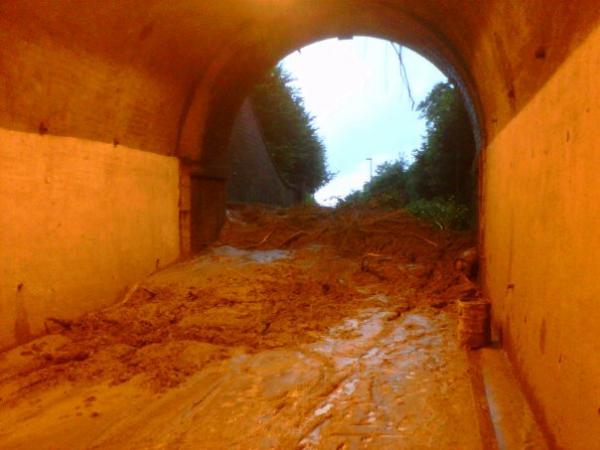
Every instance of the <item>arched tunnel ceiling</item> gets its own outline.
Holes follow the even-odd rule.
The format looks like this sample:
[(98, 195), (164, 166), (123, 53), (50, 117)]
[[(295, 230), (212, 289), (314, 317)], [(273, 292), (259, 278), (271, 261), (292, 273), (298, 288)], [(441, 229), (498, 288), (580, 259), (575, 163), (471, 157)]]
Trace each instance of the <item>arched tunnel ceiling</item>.
[(490, 135), (502, 127), (539, 89), (569, 53), (597, 23), (600, 15), (596, 0), (564, 1), (530, 0), (526, 2), (454, 0), (214, 0), (58, 0), (51, 2), (16, 0), (0, 4), (0, 90), (4, 99), (0, 112), (0, 127), (69, 136), (124, 144), (135, 148), (197, 159), (207, 131), (226, 127), (247, 90), (269, 66), (294, 48), (331, 35), (368, 34), (394, 39), (419, 51), (447, 70), (453, 67), (481, 106), (484, 128)]

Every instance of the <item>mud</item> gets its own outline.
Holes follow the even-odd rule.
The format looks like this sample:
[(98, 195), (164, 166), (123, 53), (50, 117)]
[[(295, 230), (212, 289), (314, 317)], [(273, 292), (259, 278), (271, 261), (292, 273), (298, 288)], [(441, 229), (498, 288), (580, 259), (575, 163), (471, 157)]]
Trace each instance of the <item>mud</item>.
[(465, 276), (454, 269), (454, 258), (473, 244), (471, 236), (439, 232), (402, 212), (351, 211), (341, 212), (319, 209), (275, 210), (237, 207), (231, 210), (219, 243), (192, 260), (159, 272), (132, 289), (119, 304), (72, 322), (58, 319), (47, 321), (49, 335), (0, 355), (0, 448), (238, 448), (242, 449), (301, 448), (482, 448), (469, 382), (467, 361), (456, 343), (454, 300), (477, 289)]

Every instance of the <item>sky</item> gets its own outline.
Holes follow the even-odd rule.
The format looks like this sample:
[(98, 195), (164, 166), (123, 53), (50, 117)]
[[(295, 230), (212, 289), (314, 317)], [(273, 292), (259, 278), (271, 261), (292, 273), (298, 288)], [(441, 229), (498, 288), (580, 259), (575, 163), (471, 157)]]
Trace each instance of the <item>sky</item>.
[[(343, 197), (355, 190), (359, 190), (369, 179), (369, 158), (373, 158), (373, 167), (401, 156), (411, 162), (413, 150), (419, 147), (425, 131), (425, 122), (413, 108), (401, 76), (399, 62), (392, 45), (387, 41), (364, 37), (356, 37), (351, 40), (332, 39), (319, 42), (295, 52), (281, 61), (281, 65), (295, 78), (294, 84), (301, 92), (307, 109), (315, 118), (315, 122), (326, 148), (328, 164), (331, 171), (337, 174), (333, 180), (316, 193), (315, 198), (320, 204), (331, 206), (336, 203), (336, 197)], [(447, 79), (432, 63), (405, 47), (403, 57), (414, 100), (417, 104), (424, 99), (435, 84)]]

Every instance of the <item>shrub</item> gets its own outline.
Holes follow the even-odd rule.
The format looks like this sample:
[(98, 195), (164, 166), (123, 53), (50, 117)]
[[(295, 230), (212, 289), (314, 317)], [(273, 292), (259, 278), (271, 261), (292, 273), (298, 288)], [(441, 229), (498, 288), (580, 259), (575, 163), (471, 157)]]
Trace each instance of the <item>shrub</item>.
[(428, 221), (434, 224), (441, 229), (466, 229), (470, 227), (471, 212), (469, 207), (463, 204), (457, 202), (454, 198), (444, 199), (437, 198), (432, 200), (420, 199), (409, 203), (406, 208), (413, 215)]

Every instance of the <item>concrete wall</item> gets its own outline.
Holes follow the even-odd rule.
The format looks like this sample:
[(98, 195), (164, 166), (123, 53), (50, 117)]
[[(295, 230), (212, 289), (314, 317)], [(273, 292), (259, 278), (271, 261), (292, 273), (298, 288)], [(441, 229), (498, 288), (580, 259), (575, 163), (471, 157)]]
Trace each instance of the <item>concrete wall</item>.
[(600, 437), (600, 159), (599, 143), (600, 133), (600, 29), (596, 29), (568, 58), (546, 84), (507, 126), (496, 136), (487, 149), (485, 179), (485, 216), (486, 282), (494, 305), (496, 324), (536, 407), (562, 448), (586, 450), (599, 447)]
[(158, 268), (175, 260), (179, 254), (178, 214), (179, 178), (177, 159), (117, 146), (79, 139), (37, 135), (0, 129), (0, 349), (24, 341), (44, 331), (44, 320), (49, 317), (71, 319), (119, 299), (131, 285)]
[(228, 182), (228, 201), (234, 202), (255, 203), (283, 206), (289, 206), (298, 201), (298, 194), (281, 179), (269, 155), (261, 133), (260, 126), (253, 110), (251, 101), (247, 98), (238, 113), (233, 127), (228, 150), (231, 160), (231, 170)]

